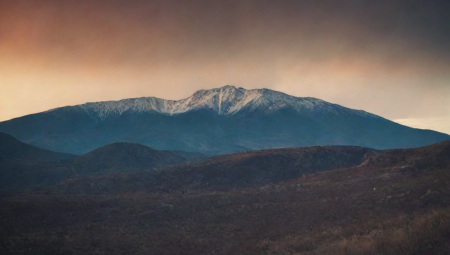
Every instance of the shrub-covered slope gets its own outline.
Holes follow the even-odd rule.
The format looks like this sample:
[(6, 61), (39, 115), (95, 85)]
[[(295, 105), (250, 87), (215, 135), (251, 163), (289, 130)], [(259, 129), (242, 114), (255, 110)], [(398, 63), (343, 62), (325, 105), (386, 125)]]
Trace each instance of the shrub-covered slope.
[[(100, 188), (108, 185), (105, 180), (113, 181), (115, 185), (132, 180), (139, 187), (134, 175), (143, 177), (142, 182), (146, 182), (144, 173), (117, 174), (93, 178), (92, 182), (84, 181), (97, 188), (73, 190), (70, 185), (78, 186), (78, 182), (67, 182), (65, 191), (61, 185), (31, 193), (24, 193), (0, 199), (1, 251), (6, 254), (162, 254), (353, 254), (362, 255), (411, 254), (448, 254), (450, 246), (450, 143), (447, 142), (417, 149), (367, 152), (361, 164), (352, 167), (314, 173), (287, 181), (259, 186), (250, 186), (224, 190), (222, 186), (216, 190), (208, 185), (193, 186), (185, 192), (177, 189), (133, 189), (128, 185), (118, 186), (118, 191)], [(177, 180), (163, 179), (165, 187), (171, 187)], [(177, 172), (177, 167), (163, 170)]]

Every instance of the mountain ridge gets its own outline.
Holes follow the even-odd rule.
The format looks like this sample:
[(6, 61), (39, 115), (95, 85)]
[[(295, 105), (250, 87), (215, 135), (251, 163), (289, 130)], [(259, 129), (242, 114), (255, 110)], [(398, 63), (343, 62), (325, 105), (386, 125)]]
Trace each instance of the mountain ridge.
[(193, 158), (188, 152), (166, 151), (160, 151), (140, 144), (121, 142), (115, 142), (117, 143), (108, 144), (88, 153), (73, 159), (73, 166), (77, 168), (102, 169), (116, 169), (122, 171), (132, 169), (148, 170), (173, 164), (177, 164), (191, 161), (192, 160), (198, 160), (198, 156), (195, 154)]
[(294, 148), (271, 149), (236, 153), (211, 157), (197, 162), (170, 165), (150, 171), (119, 172), (93, 177), (82, 177), (70, 178), (48, 189), (57, 193), (62, 192), (77, 194), (109, 194), (144, 191), (149, 192), (188, 192), (192, 193), (219, 192), (265, 187), (269, 185), (282, 185), (304, 179), (317, 178), (314, 176), (327, 175), (331, 176), (338, 174), (344, 181), (349, 177), (356, 178), (361, 175), (361, 169), (367, 174), (371, 175), (385, 171), (392, 171), (415, 175), (436, 169), (446, 169), (450, 161), (450, 141), (444, 142), (417, 148), (405, 149), (382, 150), (353, 146), (321, 146)]
[(20, 141), (14, 137), (6, 133), (0, 132), (0, 161), (23, 160), (61, 160), (74, 158), (77, 156), (70, 154), (57, 152), (44, 149), (27, 144)]
[[(280, 92), (268, 89), (255, 89), (247, 90), (229, 85), (223, 87), (206, 90), (199, 90), (189, 97), (177, 100), (170, 100), (154, 97), (145, 97), (95, 102), (89, 102), (84, 104), (54, 108), (44, 112), (50, 112), (61, 109), (66, 109), (74, 107), (79, 107), (89, 113), (96, 113), (92, 117), (102, 120), (106, 119), (109, 115), (116, 114), (120, 115), (128, 111), (141, 112), (153, 111), (164, 114), (173, 115), (184, 113), (195, 110), (204, 109), (210, 109), (221, 115), (231, 115), (235, 114), (241, 110), (247, 108), (254, 110), (259, 107), (266, 107), (270, 110), (274, 110), (287, 106), (294, 107), (295, 110), (300, 111), (302, 107), (312, 109), (320, 107), (329, 108), (332, 106), (338, 106), (345, 109), (350, 109), (339, 105), (330, 103), (313, 97), (296, 97)], [(354, 110), (363, 115), (368, 115), (374, 117), (380, 117), (362, 110)]]
[(194, 162), (206, 158), (206, 156), (196, 153), (192, 153), (180, 151), (158, 151), (143, 145), (132, 143), (114, 143), (103, 146), (95, 150), (80, 156), (49, 151), (29, 145), (20, 141), (9, 135), (0, 133), (0, 194), (6, 192), (25, 189), (35, 186), (53, 184), (72, 176), (78, 176), (95, 175), (116, 172), (122, 172), (144, 170), (149, 170), (174, 164), (189, 162)]
[(283, 147), (303, 147), (321, 145), (348, 145), (384, 149), (419, 147), (448, 140), (450, 135), (432, 131), (409, 128), (376, 115), (360, 110), (355, 110), (314, 98), (306, 97), (293, 97), (281, 92), (265, 89), (246, 90), (232, 86), (223, 87), (207, 90), (199, 90), (189, 97), (181, 100), (166, 100), (153, 97), (148, 97), (110, 101), (63, 107), (6, 121), (0, 123), (0, 131), (10, 134), (29, 144), (46, 149), (76, 154), (83, 154), (104, 145), (116, 142), (125, 142), (138, 143), (159, 150), (199, 152), (210, 155)]

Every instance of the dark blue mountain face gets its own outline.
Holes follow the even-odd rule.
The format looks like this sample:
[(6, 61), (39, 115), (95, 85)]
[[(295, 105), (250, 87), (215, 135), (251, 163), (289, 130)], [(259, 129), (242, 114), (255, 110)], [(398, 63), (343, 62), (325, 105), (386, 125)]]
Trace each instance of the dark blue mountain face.
[(19, 141), (17, 139), (10, 135), (0, 132), (0, 163), (4, 162), (17, 161), (26, 161), (30, 162), (47, 161), (53, 161), (71, 159), (76, 157), (76, 155), (69, 154), (56, 152), (43, 149), (32, 146)]
[(222, 88), (197, 92), (192, 97), (177, 101), (168, 101), (153, 98), (131, 99), (114, 102), (93, 103), (56, 109), (49, 111), (25, 116), (0, 123), (0, 131), (13, 135), (22, 141), (39, 147), (67, 153), (82, 154), (109, 143), (118, 142), (128, 142), (139, 143), (160, 150), (198, 151), (210, 155), (269, 148), (314, 146), (319, 145), (351, 145), (382, 149), (418, 147), (449, 140), (449, 135), (433, 131), (409, 128), (372, 114), (347, 108), (317, 99), (292, 97), (278, 92), (267, 90), (244, 90), (228, 86)]

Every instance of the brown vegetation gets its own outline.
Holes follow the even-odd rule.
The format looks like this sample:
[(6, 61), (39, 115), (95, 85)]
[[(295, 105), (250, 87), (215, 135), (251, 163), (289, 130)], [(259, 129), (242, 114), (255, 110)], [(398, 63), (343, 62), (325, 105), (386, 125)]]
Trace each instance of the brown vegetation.
[[(189, 186), (189, 189), (174, 189), (189, 175), (182, 175), (177, 179), (175, 173), (183, 172), (181, 168), (167, 168), (173, 178), (161, 179), (157, 188), (146, 186), (154, 182), (145, 179), (146, 172), (109, 175), (90, 179), (77, 179), (32, 193), (24, 193), (1, 199), (0, 216), (0, 251), (7, 254), (448, 254), (450, 246), (450, 142), (418, 149), (370, 152), (359, 166), (321, 172), (270, 184), (248, 186), (239, 188), (222, 186), (217, 189), (206, 184)], [(100, 186), (108, 187), (118, 185), (115, 193)], [(227, 159), (221, 163), (240, 162)], [(139, 184), (137, 176), (144, 178)]]

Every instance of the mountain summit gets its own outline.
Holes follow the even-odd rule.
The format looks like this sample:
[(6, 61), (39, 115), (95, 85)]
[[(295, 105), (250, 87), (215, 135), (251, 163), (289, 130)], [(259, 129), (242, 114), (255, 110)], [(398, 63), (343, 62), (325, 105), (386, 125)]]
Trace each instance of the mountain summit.
[[(128, 99), (117, 101), (112, 101), (88, 103), (76, 106), (89, 113), (94, 119), (103, 120), (110, 117), (114, 118), (122, 114), (131, 112), (138, 113), (155, 111), (162, 114), (173, 115), (204, 109), (208, 109), (213, 111), (220, 115), (233, 115), (241, 111), (253, 111), (260, 110), (266, 112), (275, 111), (282, 108), (289, 108), (299, 112), (311, 111), (320, 112), (333, 111), (338, 105), (332, 104), (319, 99), (309, 97), (305, 98), (291, 96), (280, 92), (267, 89), (259, 89), (247, 90), (229, 85), (223, 87), (206, 90), (199, 90), (189, 97), (181, 100), (168, 100), (152, 97), (148, 97)], [(49, 112), (62, 109), (57, 108), (49, 111)], [(361, 114), (369, 114), (360, 110)], [(348, 108), (340, 107), (341, 110)]]
[(416, 147), (432, 144), (450, 139), (449, 135), (433, 131), (409, 128), (364, 111), (351, 109), (311, 97), (296, 97), (268, 89), (258, 89), (248, 90), (228, 85), (223, 87), (206, 90), (199, 90), (189, 97), (181, 100), (166, 100), (153, 97), (149, 97), (90, 103), (53, 109), (45, 112), (25, 116), (0, 123), (0, 132), (8, 133), (27, 143), (47, 149), (69, 153), (82, 154), (106, 144), (117, 142), (126, 142), (139, 143), (160, 150), (173, 150), (194, 151), (210, 154), (218, 154), (259, 149), (285, 147), (295, 147), (321, 145), (354, 145), (382, 149)]

